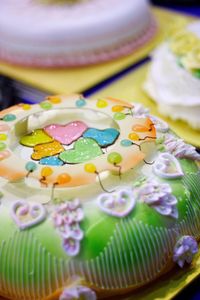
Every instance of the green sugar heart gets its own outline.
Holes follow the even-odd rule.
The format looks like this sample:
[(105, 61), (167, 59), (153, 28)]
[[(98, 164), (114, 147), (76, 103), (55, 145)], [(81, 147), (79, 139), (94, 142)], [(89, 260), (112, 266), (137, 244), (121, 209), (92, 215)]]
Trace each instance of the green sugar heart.
[(82, 138), (77, 141), (76, 141), (74, 145), (74, 149), (70, 150), (67, 150), (63, 152), (59, 155), (59, 158), (66, 163), (73, 164), (82, 163), (90, 160), (95, 158), (103, 153), (102, 150), (97, 143), (97, 142), (92, 139), (88, 138)]
[(20, 139), (20, 143), (25, 146), (29, 147), (33, 147), (37, 145), (42, 144), (48, 143), (53, 141), (53, 138), (51, 137), (46, 133), (45, 133), (43, 129), (37, 129), (32, 132), (31, 133), (24, 136)]

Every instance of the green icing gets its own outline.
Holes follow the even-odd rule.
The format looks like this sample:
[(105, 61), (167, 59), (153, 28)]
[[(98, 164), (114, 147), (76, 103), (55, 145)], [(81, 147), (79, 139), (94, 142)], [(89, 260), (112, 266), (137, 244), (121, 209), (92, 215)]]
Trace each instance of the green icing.
[(103, 153), (97, 142), (92, 139), (88, 138), (82, 138), (75, 142), (74, 149), (72, 150), (67, 150), (61, 153), (59, 157), (62, 160), (67, 163), (74, 164), (85, 162), (90, 160), (99, 156)]
[[(112, 217), (106, 214), (99, 209), (95, 202), (85, 203), (84, 207), (85, 219), (80, 225), (85, 234), (84, 238), (81, 242), (81, 250), (79, 255), (73, 259), (68, 257), (62, 247), (62, 240), (53, 225), (53, 221), (49, 218), (38, 226), (33, 227), (24, 231), (20, 231), (10, 217), (8, 208), (1, 207), (0, 214), (0, 267), (0, 277), (11, 283), (16, 283), (29, 291), (34, 299), (34, 292), (30, 289), (38, 290), (42, 289), (42, 285), (51, 286), (52, 290), (56, 289), (56, 281), (63, 276), (68, 268), (67, 263), (73, 261), (84, 263), (99, 259), (95, 266), (95, 270), (105, 275), (108, 282), (117, 278), (123, 273), (126, 276), (134, 277), (133, 271), (139, 274), (142, 272), (144, 278), (137, 277), (137, 280), (143, 280), (153, 274), (148, 274), (148, 270), (151, 269), (157, 256), (163, 256), (163, 259), (167, 259), (167, 251), (172, 251), (173, 244), (169, 239), (169, 231), (171, 230), (171, 238), (176, 238), (172, 229), (178, 228), (182, 220), (186, 221), (187, 234), (197, 236), (195, 229), (191, 224), (191, 220), (200, 217), (200, 196), (199, 192), (200, 180), (200, 173), (197, 174), (197, 167), (195, 163), (184, 159), (179, 161), (186, 175), (183, 179), (163, 180), (171, 185), (174, 194), (178, 200), (179, 219), (176, 220), (170, 217), (164, 217), (147, 205), (142, 203), (137, 203), (133, 211), (125, 218), (121, 219), (116, 217)], [(190, 215), (188, 215), (188, 206), (190, 206)], [(129, 267), (134, 265), (134, 271)], [(112, 256), (107, 255), (111, 252)], [(48, 294), (48, 288), (45, 293)]]

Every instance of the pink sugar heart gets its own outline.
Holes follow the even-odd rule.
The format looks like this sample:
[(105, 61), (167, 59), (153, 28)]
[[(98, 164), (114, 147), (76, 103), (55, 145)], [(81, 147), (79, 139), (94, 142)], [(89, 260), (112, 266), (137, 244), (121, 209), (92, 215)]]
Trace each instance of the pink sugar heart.
[(88, 126), (84, 123), (80, 121), (74, 121), (65, 125), (53, 124), (46, 126), (44, 129), (48, 135), (49, 135), (62, 144), (66, 145), (70, 145), (73, 142), (80, 138), (85, 131), (87, 130)]

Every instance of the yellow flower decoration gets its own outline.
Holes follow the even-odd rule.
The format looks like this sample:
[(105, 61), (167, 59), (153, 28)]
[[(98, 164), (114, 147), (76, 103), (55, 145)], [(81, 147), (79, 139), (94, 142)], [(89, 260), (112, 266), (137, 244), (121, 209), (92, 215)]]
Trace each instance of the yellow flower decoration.
[(198, 39), (196, 35), (192, 33), (186, 31), (182, 31), (178, 33), (171, 39), (170, 46), (170, 48), (173, 53), (179, 56), (187, 55), (188, 53), (188, 52), (192, 51), (198, 42)]
[(171, 38), (177, 35), (177, 32), (179, 32), (183, 30), (183, 28), (184, 28), (188, 25), (188, 21), (185, 19), (180, 18), (176, 17), (175, 19), (171, 20), (169, 25), (167, 29), (166, 28), (167, 32), (167, 37), (170, 37)]
[(200, 40), (193, 49), (182, 59), (182, 63), (185, 68), (191, 70), (200, 69)]

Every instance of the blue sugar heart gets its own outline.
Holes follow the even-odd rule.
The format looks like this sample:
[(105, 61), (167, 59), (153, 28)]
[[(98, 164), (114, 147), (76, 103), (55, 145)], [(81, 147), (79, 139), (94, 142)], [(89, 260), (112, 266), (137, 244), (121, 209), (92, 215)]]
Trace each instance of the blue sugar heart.
[(61, 161), (58, 157), (52, 156), (48, 156), (50, 157), (46, 157), (39, 160), (41, 161), (39, 163), (43, 165), (56, 166), (62, 166), (64, 164), (63, 161)]
[(97, 129), (93, 128), (89, 128), (88, 131), (87, 129), (83, 135), (83, 137), (87, 138), (91, 138), (97, 142), (101, 147), (106, 147), (113, 144), (118, 137), (119, 135), (119, 131), (114, 128), (110, 128), (102, 130)]

